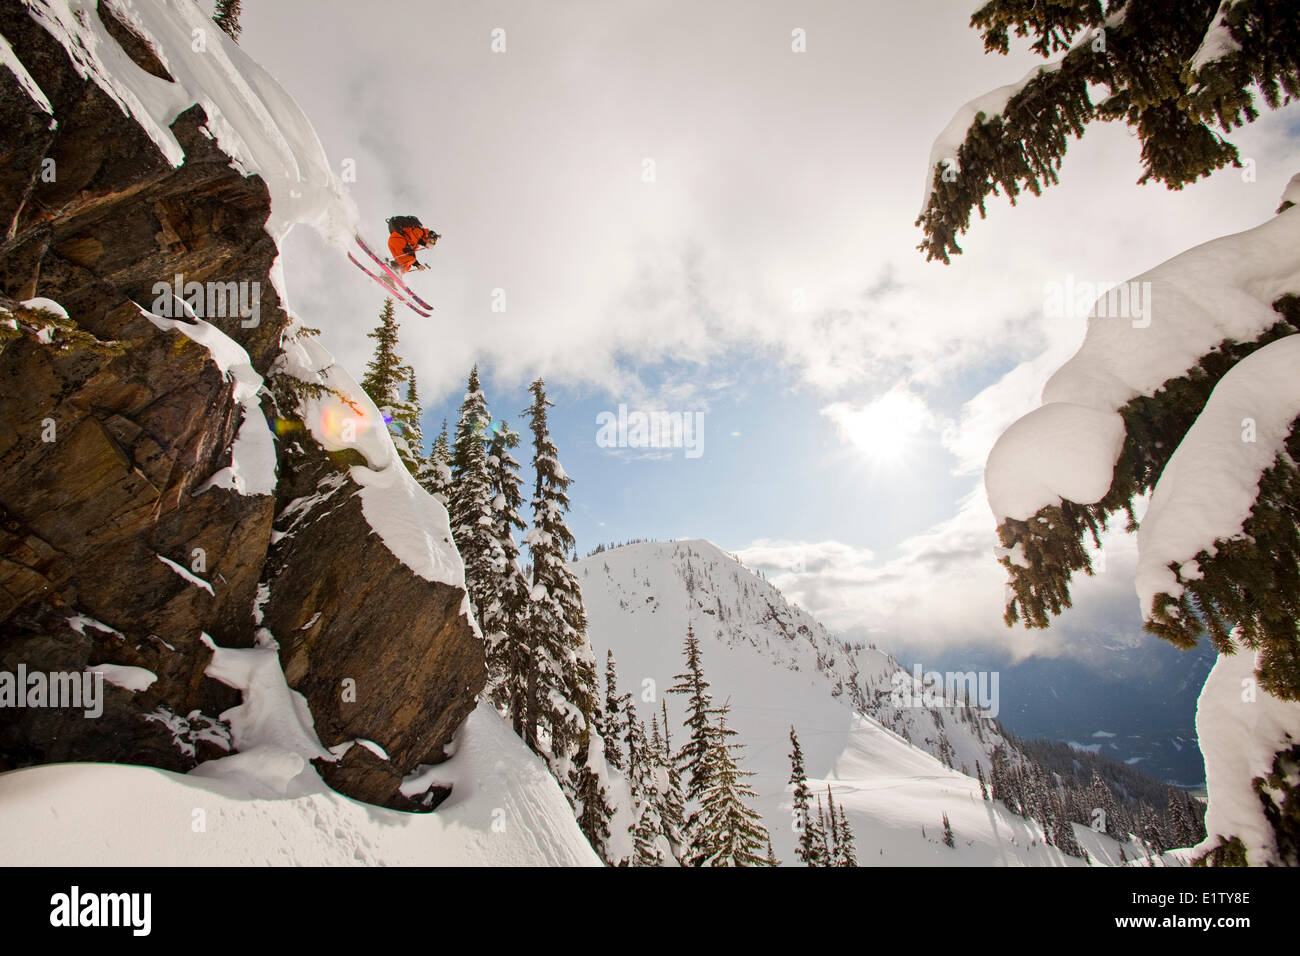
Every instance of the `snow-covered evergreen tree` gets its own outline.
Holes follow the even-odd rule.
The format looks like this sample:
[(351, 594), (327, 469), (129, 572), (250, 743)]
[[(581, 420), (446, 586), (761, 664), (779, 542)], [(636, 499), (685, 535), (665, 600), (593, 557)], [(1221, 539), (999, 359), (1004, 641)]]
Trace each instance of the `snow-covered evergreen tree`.
[(665, 860), (663, 846), (665, 835), (662, 815), (662, 799), (659, 791), (661, 762), (661, 755), (653, 739), (658, 736), (656, 728), (647, 740), (644, 727), (634, 706), (629, 706), (625, 713), (626, 730), (628, 749), (627, 771), (633, 802), (633, 852), (631, 866), (662, 866)]
[(767, 842), (767, 850), (765, 864), (770, 867), (776, 867), (780, 866), (780, 860), (776, 857), (769, 834)]
[(418, 479), (424, 466), (423, 435), (420, 420), (422, 411), (414, 367), (408, 367), (407, 391), (405, 398), (400, 398), (393, 404), (389, 425), (399, 457), (412, 475)]
[[(622, 861), (610, 858), (610, 822), (615, 810), (609, 801), (602, 779), (603, 775), (599, 756), (601, 739), (597, 733), (584, 736), (580, 750), (577, 754), (565, 779), (561, 781), (573, 807), (578, 825), (598, 856), (611, 865), (617, 865)], [(552, 759), (553, 766), (568, 761)]]
[(622, 772), (625, 768), (620, 741), (630, 738), (631, 732), (630, 724), (635, 715), (630, 712), (631, 701), (622, 694), (618, 688), (616, 665), (613, 650), (609, 649), (607, 653), (607, 663), (605, 675), (605, 705), (603, 713), (603, 731), (606, 742), (606, 761), (612, 769)]
[(239, 22), (239, 18), (241, 14), (241, 0), (216, 0), (213, 16), (213, 20), (219, 28), (229, 35), (234, 40), (238, 41), (242, 28)]
[(1241, 166), (1238, 151), (1222, 134), (1259, 117), (1257, 89), (1266, 105), (1275, 109), (1300, 95), (1300, 10), (1292, 0), (1202, 0), (1137, 7), (1133, 0), (1040, 3), (1023, 0), (989, 0), (974, 13), (969, 24), (982, 33), (985, 51), (1008, 54), (1013, 36), (1031, 38), (1029, 49), (1047, 62), (995, 100), (986, 94), (961, 113), (935, 146), (931, 170), (932, 190), (917, 223), (926, 233), (920, 249), (944, 262), (961, 251), (956, 237), (968, 228), (975, 208), (983, 216), (987, 198), (1003, 189), (1013, 202), (1023, 189), (1036, 195), (1054, 182), (1071, 138), (1081, 137), (1090, 122), (1123, 121), (1142, 142), (1142, 183), (1154, 180), (1176, 190), (1228, 165)]
[(688, 737), (676, 757), (677, 769), (685, 778), (684, 797), (689, 802), (699, 800), (707, 783), (710, 769), (707, 763), (712, 743), (712, 698), (708, 691), (710, 685), (703, 675), (700, 646), (691, 624), (688, 629), (683, 648), (686, 659), (686, 671), (673, 676), (676, 682), (667, 692), (684, 695), (687, 699), (687, 717), (685, 721)]
[(709, 735), (704, 787), (700, 797), (700, 807), (685, 861), (689, 866), (766, 866), (768, 834), (759, 814), (746, 803), (757, 796), (744, 780), (754, 774), (739, 769), (735, 752), (743, 749), (743, 745), (729, 740), (736, 733), (727, 726), (728, 704), (713, 712), (716, 722)]
[(1021, 808), (1015, 798), (1014, 775), (1014, 770), (1009, 764), (1005, 746), (999, 743), (994, 749), (991, 755), (992, 767), (992, 800), (1001, 801), (1011, 812), (1020, 812)]
[(1043, 822), (1046, 828), (1050, 820), (1048, 784), (1040, 768), (1031, 764), (1024, 768), (1021, 777), (1023, 784), (1023, 815)]
[[(651, 743), (656, 751), (658, 764), (657, 783), (659, 802), (659, 814), (665, 835), (675, 856), (680, 858), (685, 824), (685, 801), (680, 775), (672, 749), (665, 701), (661, 700), (661, 714), (662, 722), (652, 719), (653, 734)], [(663, 729), (662, 738), (658, 735), (661, 725)]]
[(492, 429), (486, 457), (491, 513), (491, 531), (502, 563), (499, 571), (487, 579), (480, 625), (487, 642), (488, 687), (493, 703), (511, 719), (517, 733), (521, 735), (526, 715), (527, 686), (529, 663), (529, 641), (527, 629), (529, 586), (519, 565), (520, 548), (514, 537), (515, 531), (524, 529), (525, 525), (519, 511), (522, 506), (522, 483), (517, 462), (510, 451), (519, 445), (519, 435), (503, 422)]
[(857, 867), (857, 863), (855, 843), (853, 832), (842, 803), (839, 808), (838, 834), (839, 838), (836, 856), (832, 865), (844, 867)]
[(810, 792), (807, 781), (803, 753), (793, 726), (790, 727), (790, 737), (792, 749), (790, 754), (791, 770), (789, 781), (793, 788), (792, 805), (795, 826), (798, 834), (798, 843), (796, 852), (801, 862), (808, 866), (815, 865), (818, 852), (814, 842), (814, 832), (811, 826), (810, 803)]
[(1051, 821), (1052, 843), (1063, 852), (1071, 856), (1080, 857), (1084, 856), (1084, 851), (1078, 842), (1061, 792), (1057, 790), (1048, 795), (1048, 811)]
[[(1102, 831), (1115, 839), (1123, 839), (1127, 836), (1121, 829), (1121, 819), (1112, 792), (1098, 772), (1094, 769), (1089, 786), (1088, 795), (1091, 806), (1089, 814), (1090, 821), (1095, 820), (1102, 824)], [(1093, 815), (1100, 811), (1100, 818)]]
[[(986, 108), (965, 132), (951, 168), (936, 160), (933, 190), (923, 217), (929, 254), (947, 259), (972, 210), (1000, 185), (1014, 195), (1022, 185), (1035, 192), (1054, 178), (1070, 134), (1081, 135), (1089, 121), (1122, 119), (1137, 130), (1143, 144), (1144, 177), (1178, 188), (1228, 164), (1241, 165), (1237, 150), (1221, 133), (1258, 118), (1256, 88), (1271, 109), (1300, 95), (1300, 8), (1288, 0), (1203, 0), (1131, 17), (1120, 1), (1031, 7), (1018, 0), (992, 0), (971, 20), (984, 34), (986, 49), (1006, 53), (1011, 33), (1033, 37), (1032, 50), (1045, 57), (1066, 50), (1058, 68), (1039, 70), (996, 111)], [(1124, 382), (1128, 400), (1118, 403), (1124, 438), (1108, 489), (1097, 501), (1059, 501), (1023, 518), (1001, 515), (1002, 561), (1012, 581), (1006, 620), (1043, 628), (1070, 603), (1070, 577), (1093, 571), (1085, 539), (1094, 540), (1114, 514), (1123, 511), (1134, 531), (1134, 501), (1156, 490), (1171, 458), (1212, 404), (1211, 396), (1233, 368), (1300, 327), (1300, 287), (1274, 282), (1256, 329), (1249, 336), (1226, 339), (1209, 314), (1203, 317), (1168, 294), (1164, 322), (1178, 325), (1185, 353), (1193, 335), (1205, 344), (1140, 388)], [(1300, 434), (1293, 426), (1277, 445), (1278, 461), (1240, 483), (1255, 494), (1251, 517), (1231, 540), (1207, 540), (1197, 559), (1146, 607), (1147, 629), (1181, 647), (1192, 647), (1206, 630), (1221, 653), (1234, 653), (1237, 643), (1261, 651), (1257, 672), (1262, 688), (1281, 699), (1300, 700), (1300, 654), (1295, 653), (1300, 596), (1295, 588), (1274, 586), (1300, 564), (1300, 534), (1292, 513), (1300, 494), (1300, 472), (1289, 464), (1291, 446), (1300, 449)], [(1231, 252), (1221, 249), (1204, 268), (1186, 264), (1208, 288), (1191, 296), (1200, 300), (1237, 281)], [(1277, 274), (1296, 259), (1292, 242), (1284, 242), (1255, 266)], [(1262, 239), (1240, 253), (1259, 260)], [(1107, 94), (1098, 104), (1090, 99), (1098, 88)], [(1290, 215), (1285, 198), (1278, 215)]]
[(1151, 807), (1144, 805), (1139, 818), (1139, 836), (1144, 845), (1148, 847), (1152, 855), (1158, 856), (1168, 849), (1157, 815)]
[(819, 793), (816, 798), (817, 808), (816, 817), (810, 820), (810, 824), (813, 844), (813, 860), (808, 865), (821, 867), (830, 866), (832, 857), (828, 834), (828, 828), (824, 809)]
[(448, 435), (447, 422), (444, 418), (440, 433), (434, 441), (417, 477), (422, 487), (441, 502), (449, 508), (452, 483), (451, 460), (452, 456)]
[(675, 753), (672, 747), (669, 720), (666, 705), (666, 700), (660, 699), (661, 709), (660, 714), (661, 720), (663, 753), (664, 761), (670, 764), (674, 762)]
[(470, 373), (456, 431), (452, 462), (453, 482), (448, 510), (455, 543), (464, 563), (467, 589), (476, 617), (481, 622), (494, 592), (494, 580), (505, 571), (505, 558), (493, 528), (492, 485), (487, 466), (486, 441), (491, 419), (475, 366)]
[(388, 415), (399, 402), (400, 390), (406, 379), (406, 369), (397, 351), (400, 324), (396, 320), (393, 299), (387, 298), (381, 310), (379, 325), (366, 335), (376, 341), (373, 357), (366, 365), (366, 372), (360, 383), (361, 387), (381, 411)]
[[(1170, 787), (1165, 817), (1166, 823), (1166, 844), (1172, 847), (1189, 847), (1195, 845), (1205, 838), (1203, 811), (1198, 808), (1193, 798), (1187, 791)], [(1270, 781), (1266, 780), (1264, 789), (1282, 789), (1267, 787)], [(1296, 849), (1300, 852), (1300, 843)]]
[[(536, 480), (532, 503), (533, 523), (525, 539), (533, 563), (527, 632), (529, 641), (527, 693), (527, 714), (523, 728), (525, 741), (536, 751), (545, 753), (571, 801), (584, 809), (578, 820), (585, 830), (593, 825), (593, 806), (608, 808), (599, 779), (601, 772), (593, 748), (599, 748), (599, 735), (592, 723), (597, 707), (598, 681), (594, 656), (586, 637), (586, 618), (579, 585), (567, 561), (575, 543), (565, 517), (570, 505), (567, 490), (572, 482), (560, 463), (557, 449), (549, 433), (547, 410), (552, 404), (546, 397), (544, 382), (539, 378), (529, 387), (534, 399), (527, 412), (533, 436), (533, 464)], [(587, 834), (596, 841), (600, 835)]]
[[(393, 299), (386, 299), (380, 314), (379, 326), (366, 335), (376, 341), (375, 350), (360, 384), (382, 415), (400, 459), (412, 474), (418, 476), (422, 451), (419, 424), (419, 401), (415, 386), (414, 370), (404, 365), (397, 351), (399, 324), (396, 320)], [(406, 396), (401, 395), (404, 389), (409, 389)], [(412, 443), (413, 431), (416, 442)]]
[(942, 816), (943, 830), (943, 843), (950, 848), (955, 848), (955, 837), (947, 814), (944, 812)]
[[(1138, 539), (1137, 587), (1147, 630), (1184, 650), (1206, 635), (1222, 655), (1215, 673), (1238, 651), (1250, 652), (1265, 708), (1300, 699), (1300, 590), (1293, 585), (1300, 562), (1300, 419), (1294, 386), (1300, 324), (1299, 178), (1291, 179), (1270, 222), (1199, 246), (1107, 292), (1097, 289), (1083, 345), (1045, 386), (1042, 405), (1009, 427), (989, 455), (985, 478), (1010, 582), (1004, 619), (1043, 629), (1070, 604), (1072, 575), (1093, 573), (1091, 552), (1108, 523), (1123, 513), (1128, 531), (1136, 532), (1136, 503), (1148, 501)], [(1176, 189), (1242, 160), (1225, 134), (1259, 117), (1261, 101), (1272, 110), (1300, 97), (1300, 7), (1291, 0), (1207, 0), (1154, 6), (1121, 0), (1050, 4), (991, 0), (971, 19), (990, 51), (1007, 52), (1011, 35), (1031, 37), (1031, 49), (1043, 57), (1059, 56), (1001, 95), (978, 99), (940, 136), (932, 156), (932, 187), (920, 218), (927, 257), (948, 260), (975, 210), (997, 189), (1037, 191), (1053, 182), (1071, 137), (1095, 120), (1124, 120), (1142, 141), (1143, 177)], [(1225, 860), (1247, 858), (1233, 831), (1273, 827), (1264, 810), (1238, 797), (1222, 801), (1225, 815), (1215, 823)], [(1249, 848), (1250, 862), (1276, 862), (1286, 836), (1277, 832)], [(1052, 471), (1068, 445), (1072, 462), (1068, 479)], [(1229, 721), (1207, 721), (1205, 731), (1241, 735)], [(1263, 756), (1252, 761), (1250, 786), (1267, 771)], [(1268, 746), (1284, 747), (1292, 737), (1279, 729)], [(1233, 753), (1234, 744), (1226, 740), (1206, 753)], [(1220, 777), (1224, 793), (1248, 783)]]

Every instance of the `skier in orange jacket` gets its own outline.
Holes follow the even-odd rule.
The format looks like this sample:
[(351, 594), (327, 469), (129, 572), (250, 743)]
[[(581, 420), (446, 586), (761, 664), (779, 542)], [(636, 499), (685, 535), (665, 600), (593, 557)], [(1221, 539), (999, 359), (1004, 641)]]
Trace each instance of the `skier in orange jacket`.
[(432, 249), (440, 235), (422, 226), (417, 218), (412, 216), (398, 216), (388, 220), (390, 231), (388, 246), (393, 258), (391, 262), (394, 269), (400, 273), (404, 274), (413, 268), (420, 270), (429, 268), (416, 260), (416, 253), (422, 249)]

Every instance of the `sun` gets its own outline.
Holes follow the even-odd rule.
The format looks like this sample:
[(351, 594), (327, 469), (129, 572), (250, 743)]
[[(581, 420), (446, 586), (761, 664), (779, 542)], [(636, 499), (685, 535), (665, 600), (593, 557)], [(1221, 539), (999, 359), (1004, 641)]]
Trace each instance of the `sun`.
[(842, 441), (855, 447), (869, 461), (885, 466), (895, 467), (903, 462), (924, 433), (933, 428), (933, 416), (923, 401), (905, 390), (895, 389), (860, 407), (841, 402), (822, 408), (821, 413), (835, 423)]

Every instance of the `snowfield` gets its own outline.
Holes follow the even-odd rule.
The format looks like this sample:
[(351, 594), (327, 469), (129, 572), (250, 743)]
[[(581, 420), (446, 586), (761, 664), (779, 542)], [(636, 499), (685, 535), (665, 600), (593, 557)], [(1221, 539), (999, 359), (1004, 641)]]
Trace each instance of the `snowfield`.
[[(214, 654), (206, 675), (242, 691), (243, 702), (220, 715), (230, 728), (229, 740), (208, 738), (235, 753), (201, 763), (187, 775), (138, 766), (85, 763), (35, 766), (0, 775), (0, 857), (9, 865), (489, 865), (599, 865), (553, 776), (488, 705), (480, 704), (458, 729), (445, 762), (416, 770), (407, 781), (416, 794), (437, 783), (453, 791), (433, 814), (404, 813), (361, 803), (329, 789), (310, 760), (339, 760), (347, 747), (326, 751), (320, 744), (306, 699), (286, 685), (273, 641), (251, 648), (222, 648), (203, 636)], [(154, 676), (141, 668), (102, 668), (107, 679), (133, 690), (144, 690)], [(175, 732), (187, 722), (163, 711), (156, 716)], [(351, 741), (384, 755), (373, 741)]]
[[(438, 769), (458, 784), (452, 796), (432, 814), (408, 814), (363, 804), (330, 791), (323, 783), (303, 795), (270, 798), (253, 792), (247, 775), (207, 777), (126, 765), (70, 764), (38, 766), (0, 775), (0, 857), (9, 865), (64, 866), (459, 865), (494, 866), (600, 864), (573, 821), (567, 802), (542, 764), (491, 710), (481, 705), (458, 731), (457, 755)], [(259, 773), (278, 763), (302, 767), (301, 757), (282, 751), (256, 753), (244, 761), (250, 773)]]
[[(490, 707), (481, 704), (458, 729), (448, 761), (413, 773), (411, 783), (419, 793), (435, 782), (453, 789), (435, 814), (409, 814), (360, 803), (328, 789), (310, 759), (337, 760), (347, 748), (327, 752), (319, 743), (306, 699), (286, 685), (274, 644), (250, 648), (220, 648), (204, 636), (214, 655), (206, 675), (241, 690), (244, 702), (220, 715), (231, 726), (229, 745), (239, 752), (202, 763), (188, 774), (124, 765), (84, 764), (45, 765), (0, 774), (0, 859), (11, 865), (599, 865), (555, 780)], [(152, 675), (137, 668), (118, 668), (105, 678), (126, 677), (143, 689)], [(353, 742), (377, 750), (372, 741)]]

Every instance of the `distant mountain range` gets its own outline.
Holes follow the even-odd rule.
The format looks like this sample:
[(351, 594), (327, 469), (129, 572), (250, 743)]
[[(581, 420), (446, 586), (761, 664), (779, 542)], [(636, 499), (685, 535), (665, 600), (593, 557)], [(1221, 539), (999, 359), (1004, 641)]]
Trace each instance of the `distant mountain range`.
[[(1193, 651), (1183, 652), (1153, 636), (1141, 635), (1137, 641), (1120, 645), (1110, 642), (1089, 659), (1032, 657), (1012, 664), (1001, 654), (968, 648), (942, 653), (927, 651), (922, 658), (937, 669), (997, 669), (1000, 673), (1001, 707), (998, 720), (1013, 734), (1024, 739), (1042, 738), (1067, 742), (1125, 763), (1163, 781), (1197, 791), (1204, 786), (1205, 772), (1195, 728), (1196, 702), (1216, 654), (1206, 641)], [(889, 647), (904, 664), (911, 659), (906, 647)]]

